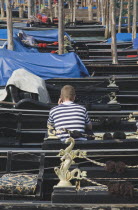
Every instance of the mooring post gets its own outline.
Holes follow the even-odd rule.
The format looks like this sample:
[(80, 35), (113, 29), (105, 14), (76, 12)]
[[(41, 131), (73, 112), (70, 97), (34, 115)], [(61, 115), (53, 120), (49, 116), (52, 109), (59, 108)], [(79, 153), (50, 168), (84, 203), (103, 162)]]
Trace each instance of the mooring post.
[(131, 33), (131, 7), (130, 9), (131, 4), (131, 0), (128, 0), (128, 33)]
[(109, 0), (106, 0), (105, 2), (106, 6), (105, 11), (106, 16), (105, 17), (106, 22), (105, 33), (105, 38), (109, 38), (109, 4), (110, 4)]
[(64, 2), (63, 0), (59, 0), (58, 3), (59, 12), (58, 17), (59, 20), (58, 25), (58, 44), (59, 42), (58, 52), (59, 54), (63, 54), (64, 52)]
[(93, 5), (92, 4), (93, 0), (89, 0), (88, 3), (88, 18), (91, 22), (93, 19), (93, 11), (92, 7)]
[(34, 16), (38, 15), (37, 14), (37, 0), (34, 0)]
[(54, 16), (57, 17), (58, 17), (58, 6), (57, 2), (54, 6)]
[(6, 9), (7, 23), (7, 34), (8, 46), (8, 50), (13, 50), (14, 46), (13, 45), (13, 31), (12, 16), (12, 9), (11, 0), (6, 0)]
[(4, 0), (1, 0), (1, 17), (2, 19), (5, 15), (4, 10)]
[(121, 33), (121, 29), (122, 19), (123, 5), (123, 0), (120, 0), (120, 13), (119, 18), (118, 29), (118, 33)]
[(132, 40), (136, 38), (136, 29), (137, 25), (136, 25), (137, 11), (137, 0), (133, 0), (133, 19), (132, 32)]
[(48, 0), (48, 8), (49, 8), (51, 23), (53, 20), (53, 15), (52, 8), (52, 4), (51, 0)]
[(29, 19), (32, 14), (32, 0), (28, 0), (28, 17)]
[(96, 1), (97, 5), (97, 21), (101, 20), (100, 19), (100, 7), (99, 0)]
[(23, 18), (23, 4), (20, 4), (19, 7), (19, 18)]
[(76, 16), (76, 0), (74, 0), (73, 3), (73, 21), (75, 24)]
[(105, 0), (101, 1), (101, 12), (102, 14), (101, 13), (102, 17), (102, 24), (104, 27), (105, 23)]
[(73, 1), (71, 1), (70, 4), (70, 19), (72, 23), (73, 21)]
[(112, 21), (111, 30), (111, 35), (112, 41), (111, 45), (112, 57), (112, 63), (114, 64), (118, 64), (117, 48), (116, 43), (116, 23), (115, 8), (115, 2), (114, 0), (110, 0), (111, 6)]

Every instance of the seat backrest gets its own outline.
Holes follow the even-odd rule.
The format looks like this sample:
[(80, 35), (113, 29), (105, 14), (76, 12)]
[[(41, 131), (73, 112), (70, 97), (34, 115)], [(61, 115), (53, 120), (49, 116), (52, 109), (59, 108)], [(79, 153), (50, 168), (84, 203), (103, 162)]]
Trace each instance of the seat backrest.
[[(21, 163), (25, 163), (27, 165), (31, 165), (29, 164), (33, 163), (38, 165), (38, 169), (39, 169), (43, 166), (40, 165), (42, 165), (45, 153), (42, 153), (39, 155), (32, 153), (34, 154), (27, 152), (21, 152), (19, 153), (15, 152), (13, 153), (12, 151), (8, 151), (7, 155), (7, 159), (6, 172), (8, 173), (13, 172), (12, 165), (14, 161), (14, 171), (15, 170), (16, 170), (21, 167)], [(19, 167), (18, 165), (15, 165), (15, 162), (19, 162), (20, 163)], [(32, 169), (31, 166), (30, 169)], [(40, 164), (37, 164), (38, 163)]]
[(34, 93), (32, 93), (21, 90), (15, 86), (13, 85), (8, 85), (7, 88), (8, 95), (9, 95), (13, 103), (16, 103), (20, 101), (21, 99), (30, 98), (34, 100), (37, 100), (38, 102), (38, 94)]
[[(18, 174), (21, 173), (28, 173), (26, 172), (32, 173), (32, 171), (37, 171), (38, 168), (38, 173), (34, 173), (38, 175), (37, 178), (36, 196), (39, 197), (41, 197), (42, 191), (42, 186), (44, 170), (44, 166), (45, 154), (43, 151), (40, 155), (34, 154), (28, 152), (24, 152), (16, 153), (18, 152), (13, 153), (12, 151), (8, 151), (7, 156), (6, 172), (7, 174), (15, 172)], [(36, 165), (34, 169), (34, 163), (37, 163), (38, 167), (36, 170)], [(30, 167), (26, 167), (28, 168), (24, 170), (25, 164), (26, 164)], [(14, 161), (14, 170), (12, 170), (12, 164)], [(23, 169), (19, 170), (19, 169), (22, 165)]]

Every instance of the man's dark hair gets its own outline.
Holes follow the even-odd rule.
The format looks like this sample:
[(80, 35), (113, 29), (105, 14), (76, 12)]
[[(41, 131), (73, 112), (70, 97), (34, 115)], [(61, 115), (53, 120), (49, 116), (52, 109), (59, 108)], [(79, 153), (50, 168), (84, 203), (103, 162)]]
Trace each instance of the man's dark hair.
[(61, 90), (61, 95), (60, 96), (63, 101), (66, 99), (68, 99), (72, 101), (74, 98), (76, 94), (75, 95), (75, 90), (73, 86), (69, 85), (65, 85)]
[(116, 131), (115, 133), (114, 131), (113, 138), (114, 139), (126, 139), (126, 134), (122, 131)]

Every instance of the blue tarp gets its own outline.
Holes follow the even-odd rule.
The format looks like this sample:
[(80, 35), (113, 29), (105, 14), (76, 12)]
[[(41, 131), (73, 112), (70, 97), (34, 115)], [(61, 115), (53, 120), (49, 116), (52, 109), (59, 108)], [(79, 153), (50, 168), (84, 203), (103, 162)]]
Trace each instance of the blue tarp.
[[(117, 42), (128, 42), (132, 41), (132, 33), (117, 33), (116, 36)], [(111, 38), (109, 38), (107, 42), (110, 43), (111, 43)], [(138, 37), (138, 32), (137, 34), (137, 39)]]
[[(36, 31), (30, 31), (26, 30), (23, 32), (30, 36), (33, 36), (35, 40), (36, 39), (37, 40), (50, 41), (55, 42), (53, 41), (58, 41), (58, 29), (54, 29), (52, 30)], [(0, 29), (0, 39), (7, 39), (7, 29)], [(17, 33), (18, 34), (20, 30), (16, 29), (14, 29), (13, 32), (13, 37), (17, 37)], [(66, 32), (65, 35), (66, 35), (70, 38), (68, 34)]]
[[(25, 44), (22, 44), (18, 37), (13, 39), (14, 45), (14, 51), (19, 52), (27, 52), (34, 53), (38, 53), (38, 49), (37, 48), (27, 47), (23, 45)], [(4, 46), (4, 49), (7, 49), (7, 43), (8, 45), (7, 41), (6, 41), (3, 46)]]
[(3, 49), (1, 50), (0, 51), (0, 86), (5, 86), (13, 71), (19, 68), (24, 68), (30, 72), (40, 77), (45, 80), (55, 78), (77, 78), (89, 76), (89, 73), (80, 59), (75, 53), (69, 53), (61, 55), (54, 54), (48, 53), (36, 53), (16, 52), (4, 49)]
[[(58, 29), (54, 29), (54, 30), (39, 31), (23, 31), (28, 35), (33, 36), (36, 40), (51, 41), (55, 42), (53, 41), (58, 41)], [(69, 38), (69, 36), (66, 32), (65, 35), (67, 35)]]
[(133, 39), (133, 49), (138, 49), (138, 38), (134, 38), (136, 39)]
[[(80, 7), (77, 9), (88, 9), (88, 7)], [(93, 5), (92, 9), (96, 9), (98, 7), (94, 6)]]
[[(7, 39), (7, 29), (0, 29), (0, 39)], [(14, 29), (13, 32), (13, 37), (17, 37), (17, 34), (19, 30), (18, 29)]]

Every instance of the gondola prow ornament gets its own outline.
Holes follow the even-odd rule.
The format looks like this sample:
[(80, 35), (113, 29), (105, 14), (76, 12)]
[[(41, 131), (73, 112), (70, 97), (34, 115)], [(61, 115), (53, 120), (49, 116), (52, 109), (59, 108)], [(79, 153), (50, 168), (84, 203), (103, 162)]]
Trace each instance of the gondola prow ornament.
[[(73, 148), (71, 146), (71, 151), (70, 149), (66, 150), (65, 149), (63, 154), (64, 154), (61, 158), (62, 164), (61, 162), (60, 168), (56, 167), (55, 166), (54, 170), (60, 181), (59, 182), (56, 187), (71, 187), (72, 185), (70, 181), (73, 179), (81, 180), (82, 179), (87, 176), (87, 172), (86, 171), (82, 171), (81, 173), (80, 169), (77, 168), (71, 171), (69, 171), (70, 166), (75, 163), (74, 160), (77, 157), (81, 158), (85, 155), (84, 154), (86, 155), (86, 152), (83, 151), (81, 155), (81, 151), (79, 150), (72, 151)], [(68, 138), (67, 141), (67, 143), (69, 139), (73, 140), (70, 142), (74, 141), (73, 145), (75, 144), (75, 140), (72, 138)]]

